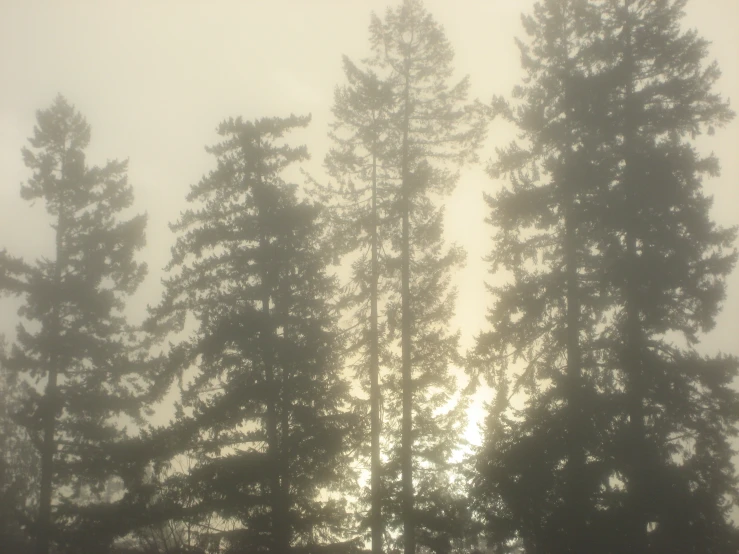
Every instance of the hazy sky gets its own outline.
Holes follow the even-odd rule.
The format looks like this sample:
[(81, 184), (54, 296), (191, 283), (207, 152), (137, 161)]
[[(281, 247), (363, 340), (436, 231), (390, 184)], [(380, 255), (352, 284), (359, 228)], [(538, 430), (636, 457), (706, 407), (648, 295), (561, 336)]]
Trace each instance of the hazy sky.
[[(294, 143), (305, 142), (314, 158), (305, 166), (317, 179), (323, 179), (322, 162), (329, 146), (326, 136), (334, 87), (342, 83), (341, 54), (357, 60), (369, 55), (368, 26), (372, 10), (383, 15), (389, 0), (93, 1), (58, 1), (0, 0), (0, 247), (30, 259), (52, 252), (52, 231), (40, 204), (33, 207), (19, 198), (19, 184), (30, 177), (19, 152), (32, 134), (37, 109), (48, 108), (57, 93), (61, 93), (83, 113), (93, 128), (87, 162), (99, 165), (112, 158), (130, 158), (129, 178), (135, 189), (137, 211), (149, 212), (148, 245), (143, 253), (151, 272), (132, 306), (132, 314), (143, 316), (146, 304), (158, 301), (161, 267), (167, 262), (173, 237), (167, 226), (183, 209), (188, 188), (213, 167), (214, 159), (203, 150), (218, 139), (214, 129), (222, 119), (235, 115), (247, 118), (313, 113), (312, 126), (290, 137)], [(533, 4), (533, 0), (426, 0), (427, 9), (443, 24), (456, 53), (458, 76), (471, 75), (473, 96), (488, 102), (493, 94), (508, 95), (521, 76), (514, 37), (523, 35), (519, 15)], [(468, 266), (458, 274), (459, 297), (456, 321), (466, 347), (485, 325), (484, 316), (490, 301), (483, 286), (486, 268), (480, 259), (491, 247), (481, 191), (495, 192), (503, 184), (488, 178), (482, 165), (465, 171), (447, 206), (447, 237), (468, 249)], [(684, 23), (712, 41), (711, 54), (725, 73), (716, 89), (726, 97), (739, 98), (739, 0), (692, 0)], [(720, 178), (706, 181), (706, 190), (715, 196), (714, 219), (724, 226), (739, 224), (739, 119), (713, 136), (700, 139), (700, 148), (718, 154), (724, 171)], [(737, 270), (729, 281), (728, 296), (715, 330), (707, 335), (700, 349), (713, 353), (719, 350), (739, 355), (739, 274)], [(480, 153), (483, 162), (512, 138), (510, 127), (494, 121), (486, 148)], [(3, 300), (0, 304), (0, 332), (11, 333), (16, 321), (13, 304)]]

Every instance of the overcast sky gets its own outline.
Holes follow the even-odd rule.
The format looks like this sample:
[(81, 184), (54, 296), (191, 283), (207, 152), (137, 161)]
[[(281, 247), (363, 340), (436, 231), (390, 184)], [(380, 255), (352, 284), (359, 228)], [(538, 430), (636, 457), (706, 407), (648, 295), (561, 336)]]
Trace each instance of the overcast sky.
[[(0, 247), (30, 259), (52, 252), (52, 233), (41, 205), (31, 206), (19, 197), (19, 184), (30, 177), (19, 152), (32, 134), (36, 110), (48, 108), (57, 93), (61, 93), (85, 115), (93, 130), (87, 163), (102, 164), (108, 159), (130, 158), (129, 178), (135, 189), (137, 211), (149, 212), (148, 243), (142, 255), (150, 265), (150, 274), (130, 310), (137, 317), (143, 316), (146, 304), (159, 300), (161, 269), (168, 259), (173, 237), (167, 226), (183, 208), (189, 187), (212, 168), (215, 160), (203, 150), (218, 139), (214, 129), (225, 117), (240, 116), (247, 118), (313, 113), (311, 128), (294, 134), (290, 140), (307, 144), (313, 159), (305, 166), (316, 178), (323, 179), (322, 162), (329, 146), (326, 136), (334, 87), (342, 83), (341, 54), (357, 60), (369, 55), (368, 26), (372, 10), (382, 15), (387, 6), (397, 4), (388, 0), (78, 1), (0, 0)], [(427, 9), (443, 24), (456, 53), (458, 76), (471, 75), (473, 96), (488, 102), (493, 94), (508, 95), (521, 76), (514, 37), (523, 35), (519, 14), (530, 9), (533, 0), (426, 0)], [(480, 259), (489, 249), (490, 230), (484, 223), (483, 191), (494, 193), (503, 184), (487, 178), (482, 165), (465, 171), (447, 206), (447, 237), (468, 249), (468, 265), (456, 277), (460, 292), (455, 323), (461, 330), (465, 347), (485, 325), (484, 314), (490, 302), (483, 285), (486, 268)], [(684, 23), (712, 42), (711, 55), (724, 71), (716, 89), (726, 97), (739, 98), (739, 0), (692, 0)], [(722, 177), (705, 181), (706, 190), (715, 197), (714, 220), (727, 227), (739, 223), (739, 120), (699, 142), (702, 151), (714, 151), (722, 162)], [(739, 270), (729, 279), (728, 296), (716, 328), (704, 338), (701, 351), (739, 353)], [(512, 138), (510, 127), (494, 121), (486, 148), (480, 153), (483, 162)], [(0, 304), (0, 333), (12, 334), (16, 321), (13, 305), (4, 300)]]

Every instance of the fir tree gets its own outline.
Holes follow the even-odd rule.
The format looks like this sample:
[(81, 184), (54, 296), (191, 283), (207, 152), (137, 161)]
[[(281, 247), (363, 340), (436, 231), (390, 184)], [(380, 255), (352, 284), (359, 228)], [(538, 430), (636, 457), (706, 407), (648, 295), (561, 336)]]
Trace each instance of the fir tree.
[[(30, 148), (23, 148), (24, 162), (34, 175), (20, 190), (24, 200), (41, 200), (54, 220), (55, 253), (53, 259), (43, 258), (31, 264), (3, 252), (0, 263), (2, 289), (21, 296), (26, 300), (21, 309), (16, 341), (6, 362), (9, 370), (44, 388), (39, 392), (32, 388), (18, 415), (39, 450), (41, 466), (38, 516), (35, 523), (36, 553), (47, 554), (53, 541), (66, 541), (58, 522), (70, 521), (69, 530), (78, 516), (74, 506), (86, 496), (95, 503), (106, 482), (113, 476), (107, 458), (109, 446), (126, 435), (116, 418), (124, 414), (138, 421), (141, 407), (136, 395), (142, 392), (141, 367), (134, 358), (135, 335), (122, 314), (125, 298), (136, 290), (147, 269), (133, 257), (144, 244), (145, 215), (124, 219), (121, 213), (131, 206), (134, 194), (126, 179), (127, 161), (111, 161), (102, 167), (87, 167), (84, 152), (90, 140), (90, 128), (84, 118), (60, 95), (48, 110), (39, 111)], [(113, 540), (101, 529), (100, 546)]]
[[(473, 495), (485, 517), (489, 538), (500, 544), (520, 537), (528, 550), (559, 552), (597, 551), (603, 536), (597, 510), (601, 488), (607, 484), (600, 449), (608, 424), (601, 416), (603, 371), (598, 367), (599, 349), (593, 339), (604, 306), (595, 273), (601, 262), (598, 253), (593, 250), (599, 194), (608, 184), (601, 174), (601, 155), (592, 137), (597, 124), (589, 105), (602, 85), (603, 77), (592, 63), (598, 15), (593, 4), (577, 0), (552, 0), (535, 4), (533, 15), (522, 18), (529, 42), (518, 41), (526, 82), (513, 92), (519, 103), (513, 109), (498, 98), (494, 107), (518, 126), (524, 144), (514, 143), (498, 152), (498, 160), (489, 168), (492, 177), (509, 176), (511, 185), (494, 196), (485, 196), (492, 212), (489, 220), (496, 228), (494, 251), (490, 257), (493, 270), (503, 269), (512, 273), (510, 283), (492, 289), (496, 301), (488, 318), (493, 329), (477, 339), (476, 362), (497, 392), (488, 418), (484, 444), (477, 457), (477, 481)], [(515, 410), (508, 401), (516, 394), (523, 398), (523, 408)]]
[(231, 552), (260, 549), (283, 553), (299, 547), (316, 548), (341, 538), (343, 509), (332, 493), (345, 474), (345, 440), (350, 420), (344, 410), (348, 388), (341, 375), (341, 346), (335, 331), (335, 317), (330, 299), (336, 294), (334, 280), (325, 273), (332, 251), (324, 246), (320, 206), (298, 199), (296, 187), (281, 180), (282, 170), (308, 157), (306, 147), (293, 148), (283, 142), (283, 136), (293, 129), (308, 125), (309, 117), (249, 121), (227, 120), (218, 129), (223, 141), (207, 150), (217, 157), (218, 167), (191, 189), (188, 200), (194, 204), (172, 228), (178, 233), (163, 302), (153, 311), (151, 324), (163, 329), (183, 330), (188, 317), (194, 321), (188, 338), (174, 347), (171, 356), (182, 372), (189, 371), (173, 432), (187, 436), (181, 440), (196, 461), (188, 476), (180, 476), (184, 492), (197, 503), (188, 510), (203, 517), (216, 514), (229, 529), (218, 534)]
[[(352, 222), (366, 231), (365, 238), (352, 246), (372, 249), (372, 238), (377, 237), (376, 267), (355, 265), (355, 283), (372, 291), (357, 301), (372, 303), (373, 298), (388, 290), (378, 305), (386, 324), (378, 349), (380, 362), (388, 370), (382, 383), (384, 419), (382, 440), (387, 490), (384, 521), (389, 529), (403, 528), (402, 542), (406, 552), (415, 552), (416, 541), (435, 551), (444, 551), (459, 528), (447, 523), (443, 514), (458, 507), (450, 497), (450, 460), (462, 423), (464, 401), (448, 409), (457, 388), (449, 367), (458, 361), (457, 347), (458, 335), (449, 332), (448, 324), (453, 313), (454, 295), (449, 286), (449, 274), (464, 258), (460, 248), (443, 248), (443, 211), (434, 205), (434, 197), (450, 193), (459, 175), (447, 167), (471, 160), (484, 132), (483, 121), (466, 104), (468, 79), (451, 85), (453, 52), (441, 29), (418, 0), (406, 0), (397, 8), (388, 10), (384, 20), (374, 15), (369, 31), (373, 55), (363, 70), (348, 62), (346, 66), (350, 87), (337, 95), (337, 125), (349, 131), (337, 141), (333, 172), (356, 175), (374, 190), (365, 197), (377, 210), (348, 212)], [(372, 305), (369, 318), (358, 322), (374, 338)], [(375, 278), (384, 283), (381, 292), (372, 285)], [(363, 165), (375, 172), (358, 170)], [(381, 525), (375, 520), (375, 534)]]
[[(718, 75), (716, 64), (703, 68), (706, 43), (678, 26), (684, 2), (643, 2), (552, 0), (536, 4), (533, 17), (523, 18), (531, 45), (520, 44), (527, 81), (514, 94), (523, 101), (515, 113), (499, 102), (499, 107), (518, 124), (529, 144), (501, 150), (494, 172), (511, 173), (511, 187), (489, 200), (497, 232), (492, 264), (512, 272), (512, 283), (495, 289), (496, 303), (489, 316), (494, 329), (478, 339), (478, 361), (499, 390), (489, 415), (484, 446), (478, 455), (475, 500), (486, 521), (488, 533), (499, 545), (519, 536), (528, 550), (546, 552), (669, 552), (673, 551), (728, 552), (736, 549), (736, 531), (728, 521), (729, 497), (737, 484), (729, 440), (735, 434), (737, 395), (729, 386), (737, 371), (734, 358), (702, 358), (694, 352), (698, 331), (710, 329), (724, 292), (724, 279), (734, 264), (733, 231), (717, 228), (708, 215), (710, 201), (701, 194), (700, 174), (717, 172), (716, 159), (700, 157), (684, 136), (727, 121), (734, 115), (711, 89)], [(508, 400), (524, 390), (523, 409), (515, 410)], [(684, 334), (687, 350), (673, 345), (672, 333)], [(511, 380), (510, 363), (523, 362), (524, 370)]]
[[(380, 311), (388, 292), (387, 270), (382, 269), (387, 264), (388, 228), (398, 224), (392, 212), (392, 193), (394, 182), (387, 183), (388, 166), (385, 149), (388, 138), (388, 109), (393, 105), (389, 87), (372, 71), (362, 70), (345, 57), (344, 68), (347, 84), (336, 89), (333, 110), (334, 118), (331, 136), (335, 145), (325, 160), (329, 174), (342, 184), (337, 190), (331, 187), (319, 188), (325, 200), (333, 205), (333, 219), (336, 230), (334, 240), (340, 253), (357, 252), (359, 257), (353, 261), (351, 283), (344, 295), (346, 308), (352, 309), (352, 319), (347, 337), (348, 352), (354, 357), (354, 370), (365, 392), (369, 393), (370, 453), (370, 508), (369, 521), (373, 554), (382, 554), (385, 529), (382, 513), (383, 499), (381, 449), (381, 424), (382, 400), (380, 366), (381, 352), (387, 351), (386, 326), (380, 323)], [(366, 440), (361, 440), (357, 454), (365, 452)]]
[(721, 229), (710, 218), (711, 199), (702, 193), (702, 175), (718, 176), (718, 159), (700, 154), (690, 140), (697, 135), (728, 123), (734, 116), (727, 103), (714, 90), (720, 72), (715, 62), (706, 64), (708, 42), (680, 26), (686, 0), (611, 0), (602, 2), (603, 52), (608, 52), (610, 87), (604, 98), (606, 118), (601, 128), (603, 142), (609, 145), (610, 178), (603, 238), (598, 247), (604, 253), (603, 280), (611, 290), (614, 306), (605, 335), (609, 349), (608, 365), (619, 383), (618, 396), (622, 410), (617, 419), (611, 453), (624, 486), (615, 499), (622, 550), (650, 552), (734, 552), (739, 546), (739, 535), (730, 520), (731, 507), (737, 503), (737, 474), (732, 462), (731, 438), (736, 436), (739, 417), (739, 394), (730, 386), (738, 374), (736, 358), (725, 356), (701, 356), (695, 351), (701, 333), (711, 329), (725, 294), (725, 279), (736, 263), (735, 229)]

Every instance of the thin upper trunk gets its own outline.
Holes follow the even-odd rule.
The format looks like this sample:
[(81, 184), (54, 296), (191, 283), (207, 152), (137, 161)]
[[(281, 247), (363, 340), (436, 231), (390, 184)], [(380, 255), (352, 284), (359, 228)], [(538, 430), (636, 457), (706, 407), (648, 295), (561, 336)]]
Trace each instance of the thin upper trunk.
[(286, 534), (285, 523), (282, 517), (281, 503), (278, 428), (276, 404), (277, 404), (277, 392), (272, 351), (273, 345), (273, 330), (270, 320), (270, 289), (269, 285), (270, 277), (268, 269), (268, 249), (269, 243), (264, 227), (266, 220), (264, 198), (260, 200), (259, 195), (264, 194), (261, 167), (261, 141), (258, 137), (256, 146), (257, 154), (256, 186), (254, 191), (261, 231), (259, 246), (259, 251), (261, 270), (261, 297), (262, 311), (264, 315), (263, 342), (265, 380), (267, 387), (266, 425), (267, 445), (267, 453), (269, 461), (270, 482), (269, 489), (269, 502), (271, 510), (271, 537), (273, 554), (281, 553), (282, 537)]
[(415, 554), (414, 499), (412, 464), (413, 439), (412, 434), (412, 414), (413, 392), (411, 357), (411, 317), (410, 294), (410, 217), (411, 201), (410, 197), (409, 144), (410, 107), (409, 88), (409, 64), (407, 64), (405, 77), (402, 156), (402, 189), (401, 193), (402, 231), (401, 261), (402, 269), (402, 297), (401, 301), (402, 315), (402, 428), (401, 451), (402, 487), (402, 508), (404, 532), (404, 554)]
[(379, 346), (378, 323), (378, 277), (379, 269), (378, 264), (377, 191), (376, 156), (373, 151), (372, 182), (372, 236), (370, 300), (371, 305), (370, 320), (370, 364), (371, 434), (371, 520), (372, 550), (373, 554), (382, 554), (383, 533), (381, 477), (380, 448), (381, 423), (380, 418), (381, 393), (379, 383)]

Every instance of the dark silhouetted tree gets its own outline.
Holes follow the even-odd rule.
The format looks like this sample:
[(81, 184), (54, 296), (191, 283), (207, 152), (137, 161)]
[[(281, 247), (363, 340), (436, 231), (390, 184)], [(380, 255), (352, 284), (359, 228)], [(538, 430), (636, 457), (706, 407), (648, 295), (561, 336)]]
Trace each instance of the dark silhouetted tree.
[[(489, 167), (492, 177), (509, 176), (511, 184), (494, 196), (485, 196), (492, 212), (488, 221), (496, 227), (491, 258), (493, 272), (503, 268), (512, 275), (508, 283), (491, 289), (496, 301), (488, 317), (493, 330), (478, 337), (473, 368), (482, 371), (497, 391), (487, 422), (484, 443), (478, 455), (474, 498), (484, 517), (489, 537), (499, 546), (519, 536), (529, 552), (598, 552), (598, 541), (604, 537), (596, 508), (607, 479), (600, 450), (609, 424), (603, 417), (602, 381), (608, 379), (599, 365), (600, 352), (594, 338), (604, 307), (598, 279), (601, 256), (593, 250), (599, 208), (597, 202), (608, 184), (600, 169), (602, 155), (593, 137), (600, 125), (588, 102), (597, 96), (603, 79), (593, 61), (598, 21), (596, 5), (578, 0), (553, 0), (535, 4), (533, 15), (522, 18), (529, 42), (518, 41), (526, 83), (513, 91), (518, 104), (512, 108), (498, 98), (493, 106), (517, 125), (523, 144), (516, 142), (498, 152), (498, 160)], [(516, 409), (509, 403), (513, 394), (522, 398), (522, 407)]]
[(733, 356), (701, 356), (695, 351), (701, 333), (711, 329), (725, 294), (725, 278), (736, 263), (735, 229), (721, 229), (710, 218), (711, 199), (702, 192), (702, 176), (718, 176), (719, 162), (713, 155), (703, 156), (690, 141), (699, 134), (725, 124), (735, 117), (728, 104), (713, 90), (720, 75), (716, 62), (707, 64), (708, 42), (680, 26), (686, 0), (617, 0), (601, 2), (604, 62), (611, 79), (603, 97), (605, 120), (601, 128), (602, 142), (608, 145), (610, 179), (599, 249), (604, 254), (603, 281), (611, 291), (613, 310), (603, 335), (610, 351), (606, 363), (618, 384), (618, 402), (621, 407), (610, 451), (624, 488), (613, 499), (619, 516), (620, 551), (663, 552), (735, 552), (739, 546), (737, 530), (730, 522), (731, 507), (737, 503), (737, 473), (732, 464), (730, 438), (736, 436), (739, 419), (739, 394), (731, 387), (739, 365)]
[(267, 118), (249, 122), (230, 118), (217, 129), (223, 141), (207, 150), (217, 158), (218, 167), (191, 189), (188, 199), (193, 205), (172, 228), (178, 233), (162, 303), (152, 312), (151, 324), (162, 330), (184, 330), (188, 337), (173, 347), (170, 357), (183, 373), (184, 389), (173, 432), (186, 437), (178, 439), (195, 461), (188, 474), (178, 476), (179, 499), (189, 498), (189, 513), (203, 517), (217, 516), (225, 523), (218, 535), (229, 552), (264, 550), (283, 553), (304, 548), (315, 549), (341, 539), (345, 508), (334, 490), (348, 475), (344, 440), (352, 422), (345, 410), (349, 387), (342, 377), (342, 346), (336, 331), (337, 315), (332, 304), (336, 291), (335, 281), (325, 272), (333, 251), (325, 246), (321, 207), (298, 198), (297, 186), (283, 182), (282, 171), (309, 156), (304, 146), (292, 148), (283, 141), (285, 133), (307, 125), (310, 118), (292, 116), (286, 119)]
[[(738, 395), (729, 386), (737, 373), (736, 359), (700, 357), (694, 350), (699, 332), (710, 329), (724, 294), (724, 279), (736, 262), (731, 247), (735, 232), (718, 228), (709, 218), (710, 200), (702, 196), (700, 175), (717, 173), (717, 160), (700, 156), (685, 137), (731, 120), (729, 107), (711, 89), (719, 74), (715, 64), (703, 67), (707, 43), (680, 29), (683, 2), (549, 0), (535, 4), (534, 15), (523, 19), (529, 42), (520, 44), (527, 81), (513, 93), (521, 102), (514, 110), (499, 101), (496, 106), (517, 124), (528, 143), (501, 150), (492, 174), (510, 174), (512, 186), (489, 199), (492, 223), (498, 230), (491, 262), (511, 273), (509, 284), (493, 289), (496, 301), (489, 318), (494, 330), (479, 337), (475, 361), (498, 389), (488, 418), (485, 442), (478, 455), (474, 497), (492, 541), (500, 546), (519, 536), (528, 551), (543, 552), (729, 552), (736, 549), (736, 531), (727, 518), (736, 481), (729, 440), (736, 432)], [(673, 345), (681, 333), (687, 346)]]
[[(9, 370), (42, 388), (31, 390), (17, 416), (39, 449), (41, 467), (38, 516), (35, 523), (36, 552), (47, 554), (53, 541), (62, 543), (77, 540), (70, 536), (79, 518), (74, 506), (82, 500), (94, 504), (112, 475), (107, 446), (126, 435), (118, 417), (139, 418), (141, 405), (136, 396), (143, 391), (134, 330), (127, 324), (122, 312), (126, 297), (133, 293), (145, 275), (146, 266), (135, 261), (134, 253), (144, 245), (145, 216), (121, 217), (133, 202), (133, 191), (126, 178), (127, 161), (111, 161), (102, 167), (87, 167), (84, 152), (90, 140), (90, 128), (84, 118), (60, 95), (48, 110), (39, 111), (30, 148), (23, 148), (24, 162), (34, 175), (20, 190), (24, 200), (41, 200), (52, 218), (55, 246), (53, 259), (43, 258), (31, 264), (4, 252), (0, 258), (0, 282), (4, 290), (23, 297), (16, 340), (6, 361)], [(101, 549), (113, 539), (101, 528), (96, 547)], [(84, 540), (93, 541), (93, 536), (88, 533)]]

